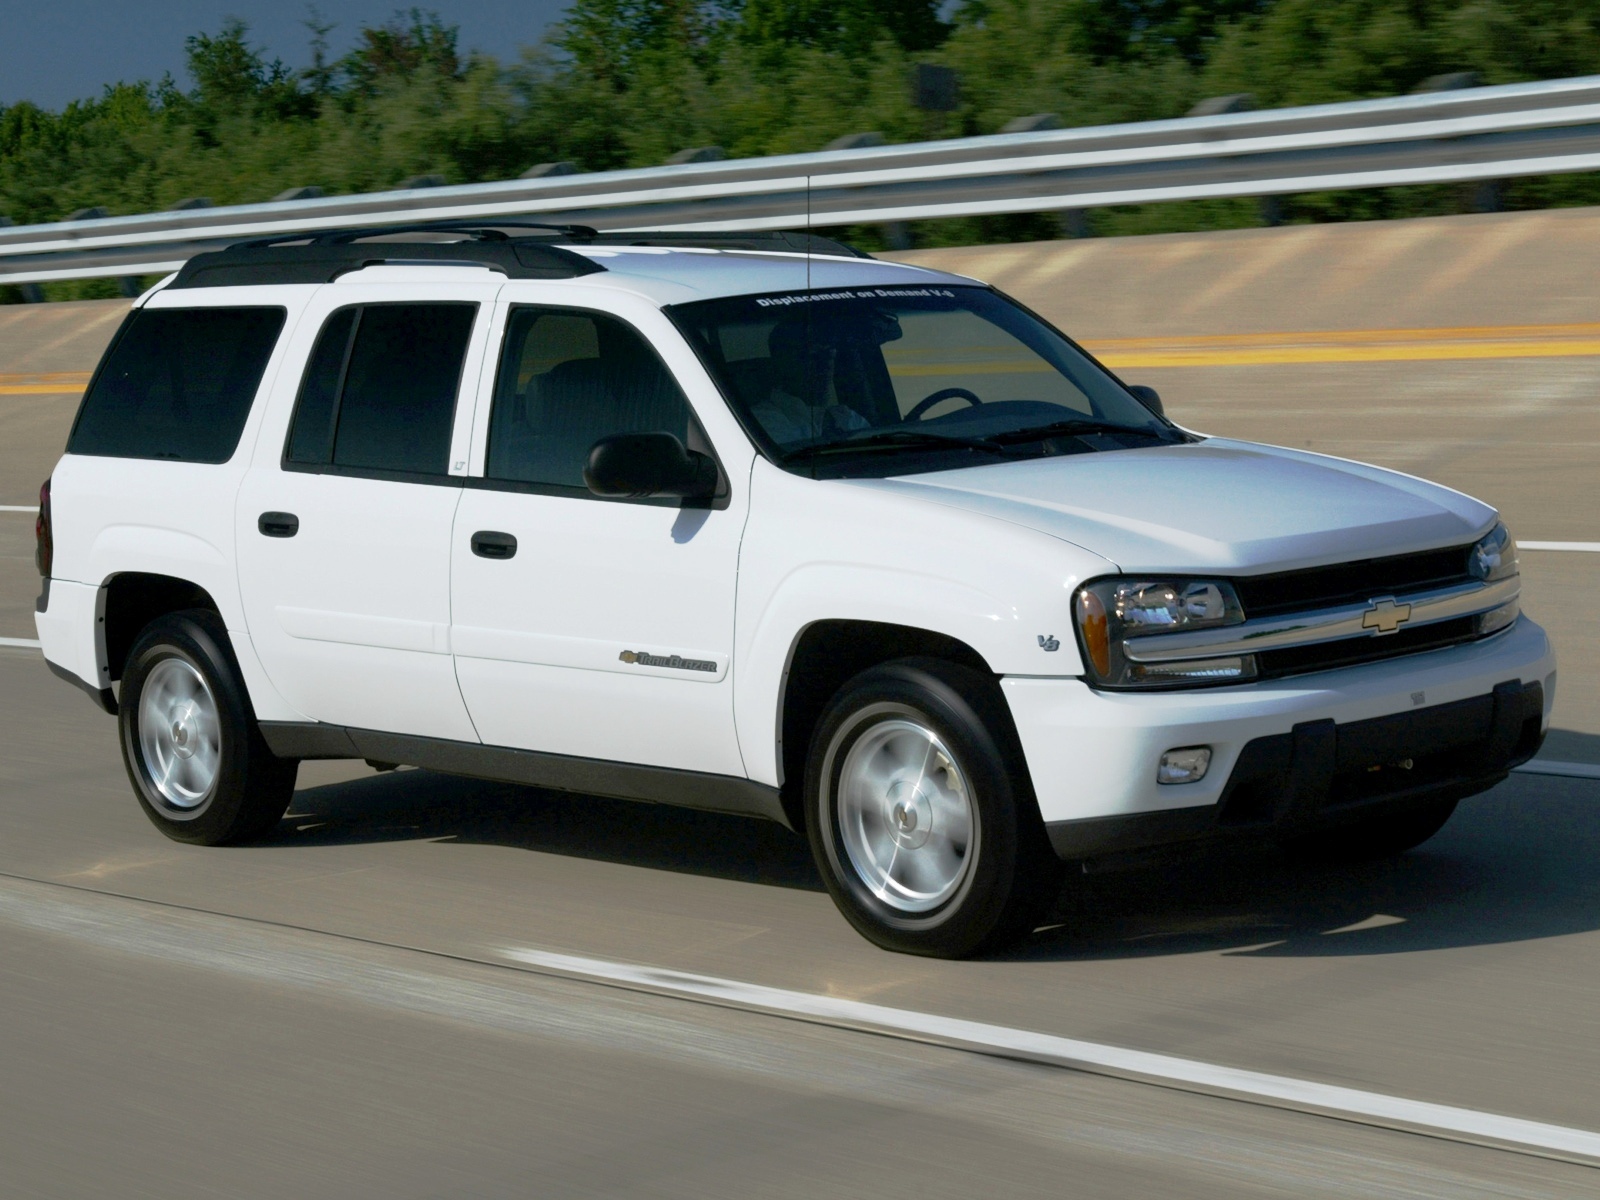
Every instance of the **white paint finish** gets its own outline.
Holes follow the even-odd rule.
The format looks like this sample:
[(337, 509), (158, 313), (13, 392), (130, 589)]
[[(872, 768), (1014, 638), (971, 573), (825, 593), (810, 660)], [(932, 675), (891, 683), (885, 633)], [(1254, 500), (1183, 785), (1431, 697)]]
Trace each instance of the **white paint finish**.
[[(419, 483), (283, 470), (280, 462), (304, 364), (326, 319), (337, 309), (356, 303), (466, 301), (479, 306), (459, 393), (451, 453), (465, 453), (493, 301), (500, 283), (331, 284), (318, 290), (292, 340), (293, 369), (272, 392), (253, 464), (240, 490), (237, 507), (238, 567), (252, 639), (266, 675), (296, 712), (313, 720), (475, 742), (476, 735), (457, 686), (448, 644), (450, 532), (461, 489), (453, 483)], [(257, 529), (258, 516), (267, 510), (294, 513), (301, 523), (294, 538), (265, 538)]]
[(36, 516), (39, 510), (37, 505), (28, 506), (14, 505), (0, 505), (0, 512), (23, 513)]
[(436, 654), (450, 654), (449, 627), (447, 623), (378, 616), (367, 613), (341, 612), (279, 605), (274, 610), (280, 628), (292, 638), (345, 643)]
[(900, 490), (1035, 528), (1113, 560), (1123, 571), (1212, 570), (1249, 573), (1299, 568), (1471, 542), (1494, 523), (1495, 510), (1458, 492), (1402, 474), (1321, 455), (1212, 438), (1202, 443), (999, 463), (879, 482), (872, 486)]
[(500, 951), (507, 960), (560, 974), (714, 1004), (775, 1014), (831, 1026), (865, 1030), (891, 1037), (938, 1044), (1230, 1096), (1369, 1123), (1600, 1161), (1600, 1133), (1508, 1116), (1009, 1027), (696, 974), (513, 946)]
[[(243, 630), (244, 622), (234, 558), (233, 506), (240, 481), (247, 469), (267, 406), (263, 401), (277, 387), (309, 288), (205, 289), (150, 297), (151, 308), (270, 306), (285, 308), (284, 329), (271, 355), (233, 456), (224, 464), (206, 464), (63, 455), (50, 475), (55, 579), (100, 586), (122, 571), (164, 574), (198, 585), (213, 599), (229, 631)], [(89, 669), (94, 656), (78, 655), (78, 671)]]
[[(549, 495), (466, 488), (455, 522), (451, 553), (453, 628), (457, 675), (479, 734), (490, 744), (733, 775), (745, 774), (733, 725), (732, 677), (735, 583), (749, 496), (742, 484), (753, 452), (694, 353), (655, 305), (616, 291), (517, 281), (506, 286), (497, 305), (490, 362), (498, 362), (500, 334), (513, 304), (592, 308), (620, 317), (647, 337), (682, 386), (733, 484), (727, 507), (706, 509), (607, 501), (585, 495)], [(482, 475), (494, 373), (486, 369), (476, 406), (471, 472)], [(619, 655), (628, 650), (662, 657), (676, 654), (717, 663), (716, 673), (624, 664)], [(519, 539), (514, 558), (484, 559), (470, 552), (472, 533), (502, 531)]]
[(5, 637), (0, 637), (0, 647), (32, 649), (42, 649), (42, 640)]
[[(1006, 677), (1000, 684), (1012, 711), (1044, 820), (1061, 821), (1215, 804), (1244, 745), (1254, 738), (1289, 732), (1299, 722), (1331, 718), (1343, 724), (1412, 710), (1414, 693), (1423, 692), (1428, 707), (1484, 695), (1505, 680), (1543, 681), (1554, 668), (1553, 652), (1544, 631), (1525, 616), (1505, 635), (1420, 656), (1226, 688), (1141, 694), (1098, 692), (1078, 680)], [(1193, 784), (1158, 785), (1155, 765), (1164, 750), (1189, 745), (1211, 745), (1214, 759), (1205, 779)]]
[(1517, 545), (1519, 550), (1577, 552), (1600, 552), (1600, 542), (1525, 541), (1519, 539)]
[(1536, 758), (1527, 763), (1513, 769), (1521, 773), (1600, 780), (1600, 764), (1578, 763)]
[[(463, 658), (493, 659), (503, 662), (616, 673), (634, 679), (651, 676), (710, 685), (725, 680), (730, 659), (726, 649), (718, 650), (651, 643), (646, 651), (652, 658), (676, 658), (714, 664), (715, 671), (656, 665), (623, 659), (616, 638), (567, 637), (513, 629), (456, 625), (450, 632), (453, 652)], [(631, 642), (624, 649), (644, 649), (646, 642), (636, 647)]]
[[(455, 523), (451, 565), (457, 676), (480, 736), (490, 744), (736, 775), (744, 774), (733, 726), (732, 682), (724, 666), (733, 652), (735, 583), (744, 510), (743, 496), (729, 510), (699, 510), (471, 488), (464, 491)], [(657, 655), (687, 654), (719, 663), (718, 673), (653, 669), (622, 663), (619, 656), (629, 650)], [(506, 560), (483, 559), (470, 552), (471, 535), (480, 529), (510, 533), (519, 539), (516, 556)]]
[[(869, 621), (909, 626), (946, 635), (970, 646), (994, 672), (1070, 676), (1081, 673), (1071, 621), (1070, 594), (1083, 579), (1115, 570), (1111, 562), (1051, 535), (957, 505), (932, 504), (916, 492), (849, 481), (819, 481), (792, 475), (758, 459), (751, 473), (752, 513), (740, 559), (738, 635), (734, 670), (739, 732), (751, 778), (773, 785), (782, 781), (778, 737), (781, 697), (793, 650), (806, 627), (823, 620)], [(1040, 635), (1054, 635), (1059, 649), (1046, 653), (1037, 642)]]
[[(450, 613), (448, 554), (451, 524), (460, 495), (458, 487), (284, 471), (272, 460), (252, 471), (239, 492), (238, 565), (250, 633), (266, 673), (291, 706), (313, 720), (427, 736), (477, 740), (456, 684), (446, 639)], [(299, 517), (299, 532), (292, 538), (265, 538), (255, 526), (260, 512), (291, 512)]]
[(100, 590), (96, 587), (53, 578), (50, 587), (48, 611), (34, 613), (34, 622), (42, 652), (47, 660), (98, 688), (109, 684), (101, 669), (97, 614)]

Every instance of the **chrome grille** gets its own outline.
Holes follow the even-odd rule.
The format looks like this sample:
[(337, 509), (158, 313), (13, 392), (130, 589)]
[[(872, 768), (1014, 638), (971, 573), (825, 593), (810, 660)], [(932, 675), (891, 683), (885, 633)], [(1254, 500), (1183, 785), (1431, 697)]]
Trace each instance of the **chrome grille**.
[(1321, 608), (1361, 603), (1374, 596), (1435, 589), (1472, 581), (1468, 568), (1471, 544), (1440, 550), (1370, 559), (1314, 568), (1231, 580), (1247, 617), (1252, 619)]
[(1467, 568), (1470, 546), (1227, 581), (1238, 591), (1245, 622), (1190, 632), (1127, 638), (1121, 651), (1132, 663), (1169, 664), (1201, 659), (1254, 656), (1257, 678), (1273, 678), (1383, 660), (1464, 643), (1485, 636), (1483, 616), (1519, 600), (1520, 581), (1516, 576), (1489, 584), (1471, 576)]

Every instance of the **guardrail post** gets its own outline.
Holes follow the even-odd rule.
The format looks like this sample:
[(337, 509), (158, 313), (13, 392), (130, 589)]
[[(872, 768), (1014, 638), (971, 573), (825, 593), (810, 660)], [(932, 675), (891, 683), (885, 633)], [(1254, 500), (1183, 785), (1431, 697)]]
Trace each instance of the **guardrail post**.
[(664, 160), (664, 165), (678, 165), (696, 163), (722, 161), (726, 159), (726, 152), (718, 145), (687, 148), (674, 153)]
[(578, 173), (578, 169), (575, 164), (569, 161), (557, 161), (537, 164), (527, 169), (519, 175), (519, 179), (530, 179), (565, 176)]
[(912, 66), (910, 82), (912, 104), (924, 112), (948, 112), (957, 109), (959, 101), (959, 74), (953, 67), (929, 63), (919, 63)]
[(1216, 116), (1254, 111), (1256, 107), (1255, 96), (1251, 93), (1237, 93), (1200, 100), (1185, 115), (1192, 118)]
[(321, 198), (325, 193), (321, 187), (313, 185), (307, 185), (288, 188), (273, 196), (271, 202), (278, 203)]
[(830, 141), (823, 147), (823, 151), (840, 151), (878, 147), (886, 144), (882, 132), (871, 131), (843, 135)]
[[(1470, 70), (1429, 76), (1413, 89), (1412, 94), (1422, 95), (1470, 89), (1482, 86), (1482, 77), (1475, 71)], [(1502, 206), (1502, 180), (1482, 180), (1471, 186), (1469, 194), (1469, 203), (1473, 212), (1499, 212)]]
[(1071, 208), (1058, 211), (1057, 222), (1061, 237), (1069, 239), (1078, 239), (1092, 236), (1092, 230), (1088, 220), (1088, 211), (1081, 208)]
[[(868, 131), (843, 135), (828, 142), (822, 149), (826, 152), (867, 149), (883, 146), (886, 140), (881, 132)], [(914, 240), (909, 225), (903, 221), (891, 221), (879, 226), (885, 245), (891, 250), (897, 251), (912, 249)]]

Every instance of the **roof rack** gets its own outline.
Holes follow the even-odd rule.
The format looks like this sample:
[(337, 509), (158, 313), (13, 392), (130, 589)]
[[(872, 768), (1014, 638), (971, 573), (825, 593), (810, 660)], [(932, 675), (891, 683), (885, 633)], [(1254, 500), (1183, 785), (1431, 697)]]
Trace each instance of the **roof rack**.
[(606, 270), (601, 264), (565, 246), (644, 246), (778, 251), (871, 257), (842, 242), (803, 232), (602, 232), (588, 226), (491, 219), (475, 221), (443, 221), (364, 228), (312, 231), (248, 240), (189, 259), (170, 286), (176, 289), (240, 285), (326, 283), (367, 266), (389, 263), (484, 266), (514, 279), (569, 279)]
[(644, 246), (792, 252), (832, 255), (867, 259), (873, 257), (842, 241), (805, 232), (804, 231), (718, 231), (696, 232), (670, 231), (614, 231), (594, 232), (592, 237), (570, 239), (583, 244), (606, 246)]

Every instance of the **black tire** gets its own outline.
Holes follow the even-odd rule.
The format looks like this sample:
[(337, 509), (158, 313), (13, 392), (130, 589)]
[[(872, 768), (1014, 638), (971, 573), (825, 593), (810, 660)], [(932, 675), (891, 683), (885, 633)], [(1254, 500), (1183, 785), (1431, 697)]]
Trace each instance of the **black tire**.
[(1456, 810), (1459, 800), (1430, 801), (1398, 810), (1375, 812), (1349, 823), (1297, 837), (1287, 844), (1292, 854), (1308, 860), (1322, 862), (1359, 862), (1398, 856), (1424, 843), (1440, 831)]
[[(998, 948), (1033, 931), (1057, 895), (1062, 867), (1049, 845), (1006, 705), (993, 678), (938, 659), (901, 659), (867, 670), (844, 685), (824, 710), (812, 738), (805, 783), (807, 833), (826, 886), (845, 918), (865, 937), (886, 950), (957, 959)], [(897, 744), (915, 748), (919, 736), (928, 740), (922, 768), (865, 781), (873, 763), (894, 763)], [(892, 874), (926, 868), (922, 891), (902, 887)]]
[(298, 761), (274, 757), (262, 737), (221, 620), (208, 610), (193, 610), (164, 615), (149, 624), (134, 642), (124, 668), (119, 700), (119, 731), (125, 766), (140, 804), (154, 825), (172, 840), (199, 845), (237, 844), (257, 839), (276, 826), (292, 798)]

